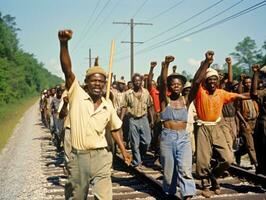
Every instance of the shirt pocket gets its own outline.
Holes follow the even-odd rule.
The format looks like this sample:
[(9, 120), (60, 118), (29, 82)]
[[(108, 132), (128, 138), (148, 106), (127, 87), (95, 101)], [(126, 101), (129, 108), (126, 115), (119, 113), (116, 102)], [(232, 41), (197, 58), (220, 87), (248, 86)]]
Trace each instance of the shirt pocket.
[(96, 114), (98, 115), (93, 116), (93, 125), (95, 130), (99, 135), (103, 133), (109, 121), (109, 117), (110, 118), (108, 114), (108, 112), (102, 112), (100, 113)]

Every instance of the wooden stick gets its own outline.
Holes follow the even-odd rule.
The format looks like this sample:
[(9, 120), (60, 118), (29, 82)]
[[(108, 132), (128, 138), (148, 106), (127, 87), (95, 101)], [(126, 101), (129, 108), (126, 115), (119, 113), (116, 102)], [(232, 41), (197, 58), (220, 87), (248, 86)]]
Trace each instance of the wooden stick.
[(114, 40), (112, 40), (110, 53), (109, 62), (109, 66), (108, 79), (106, 91), (106, 99), (109, 99), (110, 95), (110, 91), (112, 76), (112, 69), (113, 57), (115, 46), (115, 44)]

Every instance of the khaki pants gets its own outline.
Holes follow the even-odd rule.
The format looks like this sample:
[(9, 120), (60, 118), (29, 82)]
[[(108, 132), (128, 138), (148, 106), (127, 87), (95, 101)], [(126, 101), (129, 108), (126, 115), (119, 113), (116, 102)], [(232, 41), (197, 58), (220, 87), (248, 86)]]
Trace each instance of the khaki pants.
[(233, 145), (236, 139), (237, 135), (237, 128), (236, 121), (235, 117), (226, 117), (222, 118), (222, 121), (220, 126), (223, 132), (227, 143), (231, 152), (233, 157), (234, 157), (233, 152)]
[(244, 137), (245, 144), (236, 152), (236, 156), (240, 157), (245, 154), (248, 153), (251, 163), (257, 165), (256, 151), (255, 150), (253, 136), (254, 131), (256, 123), (256, 120), (248, 120), (247, 123), (249, 124), (250, 128), (251, 129), (247, 129), (242, 123), (240, 126), (241, 130), (240, 135)]
[(86, 200), (87, 198), (89, 186), (91, 186), (92, 190), (92, 194), (94, 195), (95, 199), (104, 200), (112, 200), (112, 188), (111, 175), (112, 157), (112, 153), (105, 148), (100, 149), (90, 150), (81, 151), (72, 149), (73, 159), (69, 163), (70, 175), (67, 182), (65, 186), (65, 199), (70, 200)]
[[(212, 174), (217, 177), (221, 175), (230, 165), (232, 162), (233, 164), (233, 158), (230, 150), (228, 146), (224, 135), (221, 129), (219, 124), (215, 125), (211, 125), (209, 126), (203, 125), (199, 126), (196, 128), (197, 132), (196, 137), (196, 160), (197, 158), (196, 165), (196, 172), (200, 178), (205, 179), (203, 178), (208, 178)], [(217, 152), (219, 162), (217, 166), (213, 169), (211, 169), (211, 165), (210, 162), (213, 154), (213, 150)]]

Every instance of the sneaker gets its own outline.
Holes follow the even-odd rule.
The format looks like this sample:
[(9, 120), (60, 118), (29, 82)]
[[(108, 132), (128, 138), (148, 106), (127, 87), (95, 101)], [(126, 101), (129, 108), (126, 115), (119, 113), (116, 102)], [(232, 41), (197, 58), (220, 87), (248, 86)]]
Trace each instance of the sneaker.
[(210, 188), (203, 188), (202, 192), (202, 196), (204, 196), (206, 198), (210, 198), (212, 194), (210, 190), (208, 189)]

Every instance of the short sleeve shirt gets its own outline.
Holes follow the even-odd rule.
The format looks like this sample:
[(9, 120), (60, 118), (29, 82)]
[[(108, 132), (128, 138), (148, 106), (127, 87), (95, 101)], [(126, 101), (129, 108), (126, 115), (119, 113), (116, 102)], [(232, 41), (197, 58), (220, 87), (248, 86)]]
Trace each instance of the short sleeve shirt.
[(155, 112), (159, 113), (161, 109), (160, 108), (159, 92), (156, 88), (157, 87), (152, 86), (149, 92), (150, 92), (150, 94), (153, 100), (154, 106), (154, 108)]
[(208, 91), (202, 87), (202, 85), (201, 85), (197, 93), (195, 101), (195, 105), (198, 117), (200, 120), (213, 122), (217, 120), (222, 115), (222, 111), (223, 105), (233, 101), (237, 98), (237, 93), (228, 92), (222, 89), (216, 89), (214, 93), (215, 94), (210, 95)]
[(90, 96), (82, 89), (78, 83), (77, 79), (75, 79), (70, 88), (68, 92), (69, 98), (69, 114), (71, 130), (71, 139), (72, 145), (75, 149), (82, 150), (95, 149), (100, 148), (107, 147), (107, 142), (105, 137), (106, 127), (110, 127), (110, 130), (116, 130), (121, 128), (122, 122), (117, 115), (115, 110), (111, 102), (107, 101), (102, 97), (102, 102), (98, 108), (94, 111), (94, 104)]
[(135, 117), (139, 117), (143, 116), (148, 113), (148, 108), (152, 106), (153, 104), (151, 97), (147, 89), (143, 88), (142, 87), (142, 92), (140, 96), (141, 97), (137, 97), (135, 92), (131, 89), (126, 92), (124, 96), (123, 105), (123, 107), (127, 107), (128, 111), (131, 115)]

